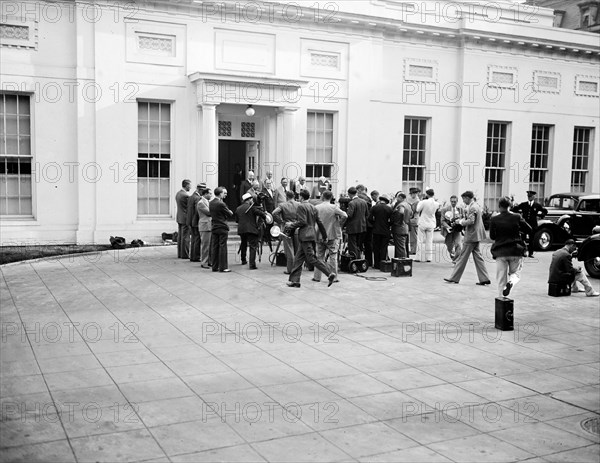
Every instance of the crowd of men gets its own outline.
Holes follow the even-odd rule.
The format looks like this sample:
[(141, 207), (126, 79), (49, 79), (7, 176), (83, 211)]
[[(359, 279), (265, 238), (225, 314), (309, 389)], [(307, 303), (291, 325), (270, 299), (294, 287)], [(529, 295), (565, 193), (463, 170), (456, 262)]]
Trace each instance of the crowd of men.
[[(255, 271), (259, 238), (270, 240), (269, 230), (273, 225), (280, 228), (286, 263), (285, 274), (289, 275), (288, 286), (298, 288), (304, 264), (314, 269), (313, 281), (320, 282), (322, 274), (326, 274), (329, 287), (337, 281), (338, 257), (341, 250), (352, 259), (365, 259), (368, 267), (378, 269), (382, 263), (389, 260), (388, 247), (392, 241), (395, 258), (408, 258), (414, 254), (414, 262), (431, 263), (434, 255), (433, 232), (440, 229), (453, 266), (450, 276), (444, 279), (447, 283), (458, 284), (472, 255), (478, 279), (477, 285), (485, 286), (491, 283), (480, 246), (486, 235), (483, 220), (483, 211), (471, 190), (461, 194), (462, 205), (454, 194), (444, 207), (436, 200), (434, 190), (429, 188), (422, 194), (420, 188), (409, 188), (408, 196), (400, 190), (392, 197), (374, 190), (369, 193), (363, 184), (351, 187), (335, 201), (328, 181), (324, 176), (310, 189), (304, 177), (293, 179), (282, 178), (276, 188), (271, 171), (262, 182), (256, 180), (253, 172), (249, 172), (246, 178), (234, 186), (237, 207), (232, 212), (225, 202), (228, 192), (225, 187), (218, 187), (213, 191), (202, 182), (190, 196), (191, 180), (183, 180), (181, 191), (177, 192), (178, 257), (201, 263), (201, 267), (217, 272), (230, 272), (227, 253), (228, 221), (235, 219), (241, 240), (239, 251), (242, 264)], [(527, 191), (528, 201), (515, 205), (510, 198), (501, 198), (498, 205), (500, 212), (490, 220), (490, 238), (494, 241), (491, 252), (496, 262), (496, 275), (499, 296), (507, 297), (520, 279), (524, 255), (534, 256), (533, 240), (538, 220), (548, 213), (536, 200), (535, 191)], [(568, 270), (555, 270), (560, 265), (554, 262), (550, 272), (550, 280), (565, 273), (576, 291), (578, 281), (583, 284), (587, 295), (597, 296), (581, 272), (566, 264), (565, 259), (570, 258), (574, 249), (568, 242), (557, 261)]]

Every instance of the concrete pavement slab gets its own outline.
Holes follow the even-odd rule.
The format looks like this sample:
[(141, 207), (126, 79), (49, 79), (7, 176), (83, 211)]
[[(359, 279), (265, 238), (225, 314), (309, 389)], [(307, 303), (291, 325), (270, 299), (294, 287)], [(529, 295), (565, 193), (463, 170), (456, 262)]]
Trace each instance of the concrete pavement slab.
[(531, 461), (597, 461), (599, 436), (583, 429), (580, 422), (600, 415), (599, 299), (578, 294), (560, 299), (546, 296), (549, 253), (540, 253), (525, 262), (522, 280), (515, 289), (515, 330), (503, 332), (494, 328), (495, 287), (479, 287), (471, 263), (458, 286), (443, 283), (453, 267), (438, 254), (432, 263), (415, 263), (413, 278), (396, 278), (371, 270), (366, 275), (388, 278), (381, 282), (342, 273), (334, 286), (309, 281), (312, 274), (304, 272), (301, 289), (286, 288), (282, 268), (261, 263), (257, 272), (232, 263), (230, 274), (212, 273), (175, 257), (175, 247), (158, 247), (89, 256), (73, 256), (0, 267), (2, 342), (0, 353), (0, 395), (2, 411), (0, 454), (6, 461), (34, 461), (49, 458), (58, 461)]

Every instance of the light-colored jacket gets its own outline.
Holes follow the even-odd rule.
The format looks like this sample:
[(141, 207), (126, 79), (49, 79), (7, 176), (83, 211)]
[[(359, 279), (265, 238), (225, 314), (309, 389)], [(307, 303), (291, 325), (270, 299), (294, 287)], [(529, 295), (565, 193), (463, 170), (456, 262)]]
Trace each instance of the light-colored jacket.
[(287, 201), (286, 192), (284, 188), (280, 185), (275, 189), (274, 194), (274, 199), (275, 207), (277, 207), (282, 203), (283, 203)]
[(465, 227), (464, 232), (464, 243), (473, 242), (480, 242), (486, 238), (486, 234), (482, 217), (482, 210), (479, 204), (473, 201), (465, 207), (465, 212), (466, 218), (461, 220), (461, 224)]
[(211, 218), (209, 210), (209, 203), (207, 199), (203, 197), (201, 197), (196, 206), (198, 212), (199, 218), (198, 227), (200, 231), (211, 231)]
[(342, 239), (342, 227), (343, 223), (347, 218), (347, 214), (336, 205), (329, 202), (322, 202), (316, 206), (319, 216), (326, 230), (328, 240), (337, 239)]
[(432, 198), (428, 198), (428, 199), (420, 201), (417, 205), (416, 209), (419, 214), (418, 226), (424, 228), (429, 228), (434, 229), (436, 226), (436, 218), (435, 213), (440, 208), (440, 204)]

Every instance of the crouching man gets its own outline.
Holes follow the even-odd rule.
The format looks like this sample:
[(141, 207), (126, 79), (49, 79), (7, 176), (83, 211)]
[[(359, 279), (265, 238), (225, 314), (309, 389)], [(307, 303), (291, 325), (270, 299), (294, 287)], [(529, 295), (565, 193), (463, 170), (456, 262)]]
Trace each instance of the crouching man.
[(553, 253), (550, 267), (548, 283), (555, 284), (571, 284), (571, 293), (579, 292), (580, 290), (577, 284), (579, 281), (583, 286), (587, 297), (598, 297), (600, 293), (595, 291), (580, 267), (575, 268), (572, 263), (572, 254), (576, 251), (577, 247), (574, 240), (568, 238), (564, 247)]

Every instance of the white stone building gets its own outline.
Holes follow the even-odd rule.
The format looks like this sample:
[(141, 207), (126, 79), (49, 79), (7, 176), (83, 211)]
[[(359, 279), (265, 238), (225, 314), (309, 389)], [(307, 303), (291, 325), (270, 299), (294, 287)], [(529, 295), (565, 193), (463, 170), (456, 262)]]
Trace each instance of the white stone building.
[[(569, 190), (599, 191), (599, 36), (593, 33), (553, 28), (553, 11), (504, 1), (476, 2), (372, 0), (368, 1), (306, 2), (159, 0), (150, 2), (10, 2), (1, 2), (1, 105), (0, 199), (1, 243), (106, 242), (109, 234), (157, 241), (161, 232), (175, 230), (175, 195), (184, 179), (231, 188), (236, 164), (263, 176), (272, 169), (277, 183), (282, 176), (330, 177), (336, 194), (357, 182), (389, 194), (413, 185), (434, 187), (439, 200), (471, 188), (492, 209), (501, 195), (514, 194), (520, 200), (531, 187), (542, 196)], [(251, 118), (245, 114), (249, 104), (256, 112)]]

